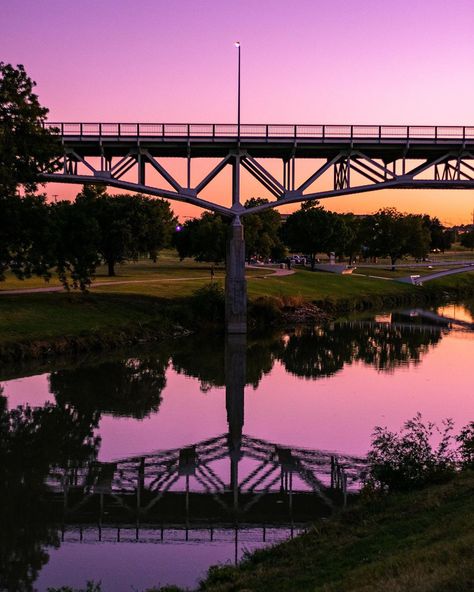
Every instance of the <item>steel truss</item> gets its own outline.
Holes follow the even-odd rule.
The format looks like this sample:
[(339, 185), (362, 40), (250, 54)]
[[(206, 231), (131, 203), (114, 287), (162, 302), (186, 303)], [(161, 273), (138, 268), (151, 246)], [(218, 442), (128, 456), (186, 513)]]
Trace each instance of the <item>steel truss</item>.
[[(64, 149), (63, 153), (54, 163), (57, 171), (42, 175), (44, 181), (80, 184), (102, 183), (117, 188), (187, 203), (231, 217), (248, 215), (259, 211), (292, 203), (355, 194), (384, 189), (474, 189), (474, 128), (424, 128), (369, 126), (243, 126), (241, 139), (236, 138), (231, 125), (103, 124), (48, 124), (60, 130)], [(247, 171), (274, 199), (268, 203), (244, 210), (240, 200), (240, 169)], [(228, 207), (203, 198), (201, 193), (227, 166), (232, 168), (232, 202)], [(219, 157), (219, 162), (197, 183), (191, 185), (191, 166), (194, 158)], [(183, 186), (162, 163), (162, 157), (186, 158), (186, 181)], [(317, 159), (318, 166), (300, 185), (296, 181), (296, 163), (307, 158)], [(282, 159), (281, 175), (276, 176), (261, 162), (269, 158)], [(160, 187), (147, 182), (147, 167), (154, 169), (165, 183)], [(332, 168), (332, 187), (317, 187), (321, 177), (330, 178)], [(125, 175), (134, 174), (135, 181), (125, 180)]]

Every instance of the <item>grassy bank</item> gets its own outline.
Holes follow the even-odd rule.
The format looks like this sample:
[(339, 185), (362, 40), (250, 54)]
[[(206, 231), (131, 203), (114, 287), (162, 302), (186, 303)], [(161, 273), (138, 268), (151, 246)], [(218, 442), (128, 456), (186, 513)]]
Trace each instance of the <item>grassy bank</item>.
[(238, 568), (227, 566), (212, 570), (200, 589), (209, 592), (272, 592), (276, 590), (280, 592), (381, 592), (471, 592), (474, 588), (474, 528), (474, 473), (466, 472), (447, 484), (434, 486), (414, 493), (393, 495), (378, 501), (368, 501), (330, 520), (317, 523), (307, 534), (273, 548), (254, 553)]
[[(191, 330), (202, 328), (202, 321), (208, 322), (213, 315), (199, 307), (195, 311), (192, 306), (192, 292), (210, 282), (200, 265), (176, 269), (176, 260), (162, 265), (159, 273), (151, 263), (137, 264), (137, 269), (129, 269), (126, 276), (118, 276), (114, 284), (93, 288), (89, 295), (57, 293), (39, 293), (12, 295), (0, 295), (0, 361), (29, 357), (40, 357), (48, 354), (105, 349), (150, 339), (157, 339), (178, 333), (184, 328)], [(250, 325), (258, 325), (259, 320), (266, 324), (279, 321), (283, 309), (303, 307), (309, 301), (323, 313), (320, 317), (339, 316), (358, 310), (386, 309), (407, 305), (422, 305), (442, 299), (461, 299), (474, 295), (474, 273), (448, 276), (419, 287), (370, 277), (340, 275), (297, 270), (293, 276), (266, 276), (268, 271), (250, 270), (248, 281)], [(218, 270), (215, 282), (223, 286), (222, 270)], [(301, 320), (318, 320), (317, 316), (305, 318), (303, 314)], [(117, 283), (127, 277), (134, 283)], [(222, 328), (222, 317), (214, 329)], [(6, 281), (1, 288), (12, 288)]]

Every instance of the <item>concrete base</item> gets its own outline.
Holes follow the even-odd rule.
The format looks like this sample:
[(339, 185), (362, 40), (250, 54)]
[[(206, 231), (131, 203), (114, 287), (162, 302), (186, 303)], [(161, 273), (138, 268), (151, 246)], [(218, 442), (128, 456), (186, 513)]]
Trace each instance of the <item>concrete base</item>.
[(226, 329), (228, 334), (242, 334), (247, 332), (247, 289), (245, 275), (245, 245), (243, 227), (238, 217), (236, 217), (229, 229), (229, 237), (227, 245), (226, 272), (225, 290), (226, 298)]

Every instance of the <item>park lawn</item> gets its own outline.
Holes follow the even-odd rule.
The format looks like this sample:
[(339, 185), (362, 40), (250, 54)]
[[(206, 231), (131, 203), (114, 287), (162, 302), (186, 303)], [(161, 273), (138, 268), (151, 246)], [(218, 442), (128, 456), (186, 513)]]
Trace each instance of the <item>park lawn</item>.
[(390, 267), (384, 268), (376, 267), (370, 267), (358, 266), (354, 273), (358, 275), (363, 275), (375, 277), (383, 277), (389, 279), (394, 279), (403, 277), (407, 277), (411, 275), (430, 275), (434, 273), (446, 270), (452, 268), (449, 266), (437, 266), (430, 268), (428, 268), (429, 263), (427, 266), (421, 267), (408, 267), (396, 268), (394, 272)]
[[(182, 278), (210, 278), (210, 272), (211, 264), (198, 262), (188, 259), (184, 261), (180, 261), (176, 251), (170, 249), (161, 252), (156, 263), (148, 259), (142, 259), (121, 264), (116, 266), (116, 276), (108, 277), (106, 266), (99, 266), (92, 285), (96, 282), (114, 282), (163, 279)], [(37, 288), (60, 285), (58, 278), (53, 275), (49, 282), (39, 277), (34, 277), (19, 281), (12, 273), (7, 272), (5, 281), (0, 283), (0, 291), (5, 290)], [(215, 275), (224, 275), (225, 271), (223, 266), (215, 266)]]
[(208, 592), (275, 592), (398, 592), (471, 592), (474, 588), (474, 472), (466, 471), (447, 484), (431, 486), (422, 490), (406, 494), (393, 494), (384, 498), (361, 503), (348, 511), (325, 521), (320, 521), (306, 534), (272, 548), (255, 552), (238, 568), (227, 566), (211, 572), (199, 589)]
[[(273, 275), (272, 270), (263, 269), (246, 269), (249, 299), (262, 296), (289, 297), (295, 297), (310, 301), (328, 300), (333, 302), (355, 298), (375, 296), (402, 295), (407, 294), (415, 289), (410, 285), (371, 278), (336, 274), (298, 269), (293, 275), (281, 276)], [(140, 284), (130, 284), (102, 286), (93, 289), (93, 293), (106, 293), (139, 294), (167, 298), (183, 297), (188, 296), (195, 290), (203, 285), (209, 283), (209, 278), (187, 281), (176, 281), (144, 282)], [(224, 278), (219, 272), (216, 276), (216, 280), (223, 286)]]
[(349, 275), (343, 275), (324, 272), (312, 272), (308, 270), (298, 269), (294, 275), (250, 279), (248, 283), (249, 297), (267, 296), (286, 297), (293, 296), (312, 301), (331, 301), (346, 300), (356, 298), (369, 298), (373, 296), (405, 295), (416, 289), (411, 285), (372, 278)]

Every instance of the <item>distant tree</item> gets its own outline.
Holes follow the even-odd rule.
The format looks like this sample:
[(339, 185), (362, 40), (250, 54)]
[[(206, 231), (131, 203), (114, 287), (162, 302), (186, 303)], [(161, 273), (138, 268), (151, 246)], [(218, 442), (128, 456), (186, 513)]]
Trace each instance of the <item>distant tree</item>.
[[(280, 259), (284, 256), (285, 248), (279, 236), (279, 231), (281, 227), (281, 216), (279, 212), (273, 209), (267, 209), (260, 213), (252, 214), (242, 217), (242, 221), (244, 229), (246, 256), (249, 263), (252, 257), (256, 257)], [(251, 198), (245, 202), (244, 207), (249, 208), (268, 203), (268, 200), (263, 198)]]
[(380, 210), (375, 214), (367, 218), (368, 245), (369, 253), (376, 257), (390, 256), (393, 270), (398, 259), (410, 254), (417, 258), (426, 256), (430, 242), (430, 233), (424, 224), (421, 216), (402, 214), (394, 208), (386, 208)]
[(349, 259), (349, 264), (352, 264), (356, 256), (361, 253), (365, 238), (364, 233), (364, 219), (351, 213), (341, 215), (341, 216), (345, 222), (348, 232), (345, 240), (344, 253)]
[(20, 185), (28, 192), (36, 190), (38, 182), (38, 176), (41, 171), (50, 171), (54, 170), (53, 160), (60, 152), (61, 146), (58, 138), (51, 132), (43, 127), (49, 109), (40, 105), (37, 95), (32, 92), (36, 83), (29, 78), (21, 64), (16, 67), (0, 61), (0, 198), (10, 195), (14, 195)]
[(331, 212), (332, 218), (331, 222), (332, 234), (328, 242), (328, 253), (333, 252), (341, 261), (343, 258), (351, 248), (355, 238), (355, 229), (352, 224), (352, 220), (347, 216)]
[(474, 231), (469, 231), (471, 232), (466, 232), (461, 235), (460, 237), (460, 241), (461, 245), (472, 250), (474, 250)]
[(188, 258), (193, 258), (197, 261), (205, 261), (215, 263), (219, 263), (225, 260), (228, 223), (221, 215), (205, 212), (200, 217), (186, 221), (173, 236), (173, 243), (177, 250), (181, 260)]
[(85, 186), (76, 199), (76, 203), (96, 221), (99, 231), (98, 253), (107, 265), (109, 276), (115, 276), (115, 266), (126, 261), (135, 259), (141, 254), (145, 252), (156, 260), (157, 252), (169, 244), (176, 220), (168, 203), (162, 200), (156, 200), (150, 199), (140, 194), (130, 195), (108, 195), (104, 186), (97, 185)]
[(432, 218), (428, 215), (423, 215), (423, 223), (429, 231), (431, 239), (430, 242), (430, 250), (440, 249), (443, 252), (450, 249), (455, 237), (454, 236), (454, 232), (445, 228), (437, 217)]
[(333, 235), (333, 215), (325, 210), (316, 203), (306, 203), (302, 204), (300, 209), (289, 216), (282, 228), (282, 235), (284, 243), (293, 251), (305, 253), (310, 256), (311, 268), (314, 268), (317, 253), (325, 253), (331, 251), (331, 239)]

